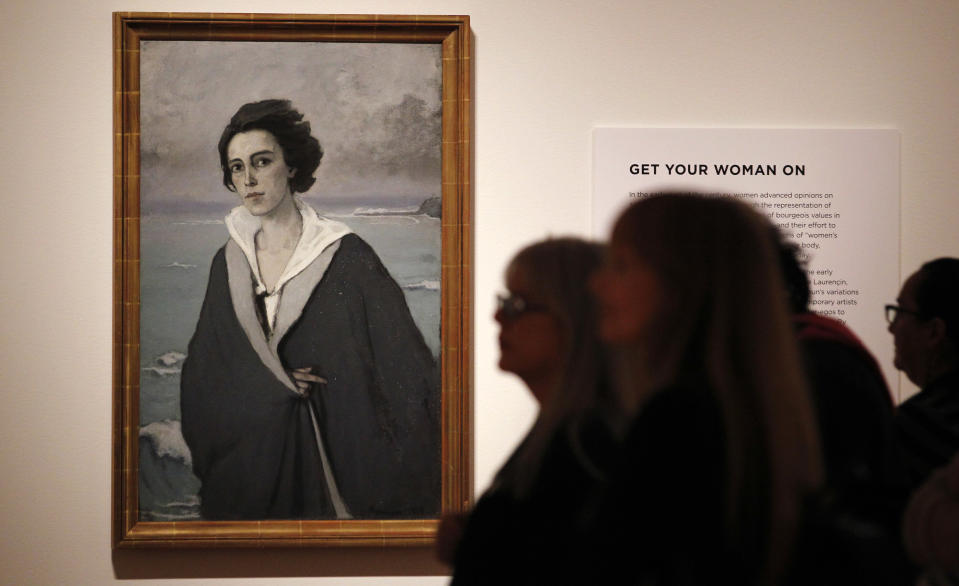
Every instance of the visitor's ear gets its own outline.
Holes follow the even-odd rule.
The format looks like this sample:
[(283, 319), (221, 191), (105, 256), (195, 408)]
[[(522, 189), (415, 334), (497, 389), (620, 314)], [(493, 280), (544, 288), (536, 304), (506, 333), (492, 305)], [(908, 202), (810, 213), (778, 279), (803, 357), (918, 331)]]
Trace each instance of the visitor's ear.
[(927, 339), (931, 346), (936, 346), (943, 343), (946, 338), (946, 324), (941, 318), (937, 317), (928, 320)]
[(296, 172), (296, 168), (290, 168), (288, 171), (288, 178), (292, 178), (295, 176)]

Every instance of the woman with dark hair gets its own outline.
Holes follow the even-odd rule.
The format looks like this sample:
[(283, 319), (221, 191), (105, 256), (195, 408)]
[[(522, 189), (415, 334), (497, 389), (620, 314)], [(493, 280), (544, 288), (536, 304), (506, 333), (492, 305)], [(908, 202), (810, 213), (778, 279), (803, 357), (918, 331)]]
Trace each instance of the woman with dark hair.
[(886, 305), (886, 315), (895, 346), (894, 363), (921, 391), (900, 405), (896, 415), (896, 425), (911, 486), (915, 487), (925, 480), (933, 470), (946, 464), (959, 450), (959, 258), (940, 258), (926, 263), (906, 280), (897, 299), (897, 305)]
[(445, 518), (437, 539), (441, 559), (454, 565), (452, 585), (489, 584), (499, 581), (532, 584), (588, 584), (595, 571), (584, 555), (594, 513), (614, 449), (620, 411), (607, 379), (606, 354), (595, 332), (595, 308), (587, 288), (588, 277), (601, 263), (602, 247), (576, 238), (557, 238), (535, 243), (521, 250), (510, 263), (505, 274), (508, 293), (499, 297), (495, 319), (500, 324), (500, 369), (520, 376), (541, 408), (529, 433), (500, 470), (466, 521), (462, 539), (458, 539), (464, 519)]
[(242, 105), (226, 127), (218, 144), (224, 185), (239, 196), (241, 204), (225, 218), (230, 240), (213, 258), (207, 291), (181, 376), (182, 430), (192, 454), (194, 472), (201, 481), (201, 514), (208, 519), (423, 517), (436, 514), (439, 508), (438, 381), (436, 364), (410, 314), (403, 293), (372, 249), (344, 224), (323, 218), (295, 194), (309, 189), (323, 153), (303, 116), (285, 100), (268, 100)]
[(635, 202), (618, 217), (612, 234), (609, 261), (592, 282), (600, 304), (600, 337), (622, 351), (627, 359), (619, 386), (623, 401), (634, 415), (602, 514), (597, 543), (597, 569), (613, 583), (688, 585), (713, 584), (780, 584), (792, 562), (800, 532), (802, 501), (821, 486), (822, 472), (813, 409), (804, 382), (768, 222), (746, 205), (731, 199), (683, 194), (662, 194)]

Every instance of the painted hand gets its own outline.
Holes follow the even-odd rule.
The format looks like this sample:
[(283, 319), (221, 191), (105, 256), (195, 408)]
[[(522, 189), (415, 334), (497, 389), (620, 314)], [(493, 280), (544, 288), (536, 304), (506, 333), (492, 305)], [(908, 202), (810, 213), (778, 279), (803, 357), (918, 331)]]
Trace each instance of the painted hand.
[(328, 383), (326, 379), (312, 373), (312, 367), (304, 367), (291, 370), (291, 374), (297, 387), (303, 395), (309, 395), (312, 388), (316, 385)]

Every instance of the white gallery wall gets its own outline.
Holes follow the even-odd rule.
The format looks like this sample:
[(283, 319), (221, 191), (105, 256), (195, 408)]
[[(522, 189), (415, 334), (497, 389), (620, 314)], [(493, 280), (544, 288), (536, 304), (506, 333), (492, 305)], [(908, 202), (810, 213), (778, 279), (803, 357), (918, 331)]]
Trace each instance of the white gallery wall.
[(708, 1), (415, 1), (359, 0), (262, 2), (207, 0), (106, 1), (4, 0), (0, 5), (0, 137), (0, 393), (0, 527), (0, 583), (19, 584), (189, 583), (220, 584), (443, 584), (447, 581), (427, 550), (114, 552), (110, 551), (112, 263), (112, 11), (126, 11), (470, 14), (474, 37), (475, 75), (475, 305), (475, 476), (480, 492), (533, 419), (533, 404), (517, 380), (498, 372), (492, 297), (501, 286), (502, 267), (521, 244), (549, 235), (589, 233), (590, 133), (594, 126), (813, 128), (889, 128), (901, 131), (901, 275), (905, 277), (926, 259), (959, 254), (959, 35), (959, 4), (952, 0), (920, 0), (912, 3), (818, 0), (789, 5), (758, 0)]

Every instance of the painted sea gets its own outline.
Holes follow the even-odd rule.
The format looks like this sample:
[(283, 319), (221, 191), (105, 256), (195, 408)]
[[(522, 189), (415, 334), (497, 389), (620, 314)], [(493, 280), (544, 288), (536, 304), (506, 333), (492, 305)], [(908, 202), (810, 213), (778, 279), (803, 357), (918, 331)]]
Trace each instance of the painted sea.
[[(179, 396), (180, 372), (189, 340), (193, 333), (205, 291), (212, 256), (229, 239), (223, 219), (227, 210), (195, 211), (152, 212), (141, 219), (141, 265), (139, 505), (141, 521), (179, 521), (199, 518), (198, 481), (192, 474), (190, 453), (181, 435)], [(378, 209), (328, 210), (315, 206), (320, 214), (345, 223), (372, 246), (404, 292), (413, 317), (434, 355), (438, 357), (440, 344), (440, 313), (441, 229), (440, 219), (419, 209)]]

